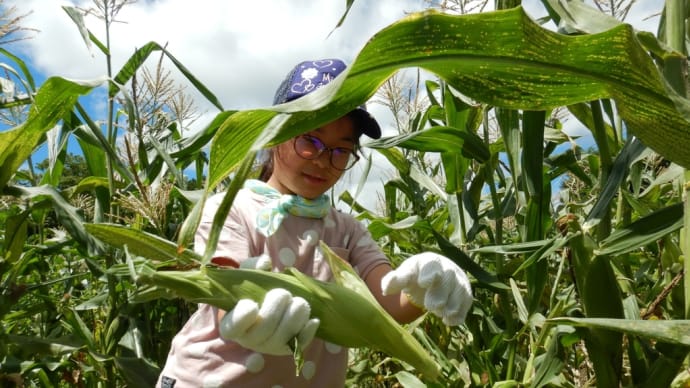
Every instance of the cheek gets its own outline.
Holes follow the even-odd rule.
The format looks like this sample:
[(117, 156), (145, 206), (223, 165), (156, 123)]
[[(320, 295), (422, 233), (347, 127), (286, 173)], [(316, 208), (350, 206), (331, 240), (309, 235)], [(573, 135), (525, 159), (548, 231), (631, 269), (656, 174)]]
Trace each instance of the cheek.
[(330, 168), (328, 172), (331, 178), (335, 180), (338, 180), (344, 173), (344, 171), (341, 171), (334, 168)]
[(300, 162), (303, 160), (297, 156), (291, 148), (283, 144), (277, 149), (276, 158), (274, 161), (275, 168), (281, 170), (283, 174), (288, 173), (292, 171), (296, 171), (300, 166)]

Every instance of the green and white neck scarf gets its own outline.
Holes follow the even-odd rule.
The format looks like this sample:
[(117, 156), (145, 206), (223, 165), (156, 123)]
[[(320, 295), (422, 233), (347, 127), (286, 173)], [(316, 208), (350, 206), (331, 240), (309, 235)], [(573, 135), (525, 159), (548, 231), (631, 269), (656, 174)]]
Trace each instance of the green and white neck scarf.
[(243, 187), (246, 188), (269, 199), (265, 207), (258, 212), (256, 222), (256, 228), (259, 232), (268, 237), (276, 232), (287, 214), (291, 214), (297, 216), (311, 218), (324, 218), (328, 213), (330, 206), (330, 201), (329, 196), (324, 194), (313, 200), (294, 195), (282, 194), (277, 190), (262, 181), (256, 180), (246, 180)]

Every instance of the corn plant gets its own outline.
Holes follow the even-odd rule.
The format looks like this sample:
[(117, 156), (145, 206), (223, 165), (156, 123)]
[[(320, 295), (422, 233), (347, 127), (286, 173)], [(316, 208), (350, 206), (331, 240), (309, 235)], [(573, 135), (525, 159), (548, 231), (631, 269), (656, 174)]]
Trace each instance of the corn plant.
[[(421, 250), (436, 250), (453, 259), (473, 277), (475, 304), (464, 327), (448, 328), (429, 315), (405, 328), (423, 350), (417, 363), (387, 347), (369, 343), (372, 351), (356, 350), (348, 380), (352, 385), (457, 386), (666, 386), (686, 383), (688, 292), (684, 255), (687, 251), (686, 172), (690, 159), (685, 149), (690, 133), (685, 86), (685, 2), (666, 2), (658, 36), (640, 32), (581, 2), (542, 1), (559, 31), (548, 31), (529, 18), (515, 1), (498, 1), (499, 11), (462, 15), (433, 11), (414, 13), (377, 33), (361, 50), (345, 74), (310, 98), (267, 109), (225, 111), (211, 92), (164, 48), (153, 41), (137, 50), (119, 71), (95, 82), (76, 82), (53, 76), (37, 88), (21, 59), (14, 57), (28, 99), (5, 101), (4, 108), (28, 103), (27, 120), (0, 135), (0, 189), (3, 193), (0, 328), (0, 376), (7, 381), (26, 380), (27, 384), (150, 385), (165, 358), (166, 344), (193, 307), (165, 299), (173, 295), (194, 302), (204, 294), (170, 294), (179, 286), (161, 281), (172, 267), (202, 282), (214, 277), (207, 269), (223, 221), (244, 178), (251, 174), (255, 152), (330, 121), (367, 101), (402, 68), (417, 67), (434, 76), (417, 89), (429, 103), (403, 119), (401, 134), (366, 144), (393, 164), (399, 174), (382, 185), (382, 209), (364, 209), (349, 192), (342, 197), (363, 218), (394, 264)], [(181, 120), (160, 121), (159, 133), (144, 135), (138, 80), (159, 78), (141, 69), (154, 51), (166, 57), (220, 112), (195, 138), (182, 138)], [(65, 153), (52, 163), (44, 185), (17, 186), (15, 172), (44, 142), (44, 135), (58, 127), (57, 147), (70, 137), (78, 139), (92, 176), (66, 191), (55, 188)], [(205, 253), (192, 256), (190, 243), (206, 196), (218, 190), (226, 191)], [(79, 100), (105, 82), (113, 104), (103, 125), (91, 118)], [(591, 132), (596, 147), (584, 149), (560, 130), (564, 119), (577, 120)], [(88, 227), (80, 209), (66, 200), (72, 192), (92, 195), (95, 206)], [(153, 213), (141, 211), (160, 194), (177, 206)], [(109, 59), (108, 45), (83, 28), (85, 42)], [(106, 1), (98, 3), (106, 24), (112, 22), (118, 8)], [(200, 186), (190, 187), (180, 172), (193, 164)], [(213, 283), (219, 293), (238, 287), (239, 278)], [(54, 214), (63, 229), (51, 230), (42, 225), (46, 214)], [(120, 153), (114, 141), (122, 131), (134, 138)], [(67, 14), (82, 28), (83, 12), (67, 7)], [(113, 230), (125, 236), (116, 241), (97, 231)], [(137, 266), (141, 256), (152, 266)], [(611, 13), (624, 17), (624, 8)]]

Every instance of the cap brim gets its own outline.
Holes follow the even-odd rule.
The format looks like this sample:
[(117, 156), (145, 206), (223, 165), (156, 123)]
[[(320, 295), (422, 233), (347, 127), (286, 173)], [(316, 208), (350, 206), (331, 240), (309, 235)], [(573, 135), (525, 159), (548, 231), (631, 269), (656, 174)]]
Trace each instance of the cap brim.
[(360, 108), (358, 108), (351, 112), (350, 115), (353, 118), (355, 126), (362, 133), (373, 139), (379, 139), (381, 136), (381, 130), (379, 125), (372, 115), (365, 110)]

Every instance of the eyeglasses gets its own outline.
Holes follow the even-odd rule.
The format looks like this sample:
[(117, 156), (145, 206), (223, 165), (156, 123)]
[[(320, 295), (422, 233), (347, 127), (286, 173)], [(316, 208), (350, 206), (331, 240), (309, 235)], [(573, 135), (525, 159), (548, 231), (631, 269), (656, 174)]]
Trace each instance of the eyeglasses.
[(314, 160), (320, 157), (324, 151), (328, 151), (330, 154), (330, 162), (331, 166), (338, 170), (344, 171), (354, 166), (354, 164), (358, 161), (359, 157), (355, 152), (355, 150), (343, 147), (336, 147), (332, 148), (325, 146), (321, 140), (316, 137), (308, 135), (302, 135), (295, 138), (294, 143), (294, 151), (301, 157), (308, 160)]

